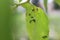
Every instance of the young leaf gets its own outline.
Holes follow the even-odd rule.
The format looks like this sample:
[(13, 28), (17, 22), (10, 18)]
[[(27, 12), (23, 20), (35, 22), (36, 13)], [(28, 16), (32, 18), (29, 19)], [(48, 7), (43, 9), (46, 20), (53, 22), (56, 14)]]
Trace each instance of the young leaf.
[(28, 2), (27, 2), (23, 4), (21, 4), (26, 10), (26, 24), (28, 33), (30, 40), (48, 40), (49, 29), (48, 26), (48, 20), (47, 16), (44, 11), (40, 8), (35, 6), (36, 5), (33, 5)]

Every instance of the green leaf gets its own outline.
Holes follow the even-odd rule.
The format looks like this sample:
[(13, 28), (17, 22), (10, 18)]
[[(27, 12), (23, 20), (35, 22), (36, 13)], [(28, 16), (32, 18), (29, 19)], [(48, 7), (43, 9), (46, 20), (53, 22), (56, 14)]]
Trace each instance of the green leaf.
[(48, 40), (48, 36), (49, 32), (48, 23), (49, 23), (48, 18), (47, 16), (41, 8), (37, 7), (36, 6), (31, 4), (28, 2), (25, 3), (21, 5), (26, 9), (26, 25), (27, 27), (28, 35), (30, 39), (31, 40)]

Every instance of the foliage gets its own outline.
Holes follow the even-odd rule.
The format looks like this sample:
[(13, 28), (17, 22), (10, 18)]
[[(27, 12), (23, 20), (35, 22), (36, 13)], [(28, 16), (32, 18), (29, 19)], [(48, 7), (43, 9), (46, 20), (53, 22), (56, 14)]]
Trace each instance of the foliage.
[(55, 1), (60, 7), (60, 0), (54, 0)]
[(30, 40), (48, 40), (49, 29), (48, 26), (48, 20), (47, 16), (44, 11), (40, 8), (35, 6), (35, 5), (30, 4), (28, 0), (26, 3), (21, 4), (21, 6), (23, 6), (26, 10), (26, 24), (28, 33)]
[[(37, 7), (36, 6), (31, 4), (31, 3), (29, 3), (29, 0), (26, 3), (22, 3), (22, 4), (16, 4), (15, 8), (17, 8), (18, 6), (23, 6), (26, 9), (26, 28), (27, 28), (28, 36), (30, 38), (30, 40), (48, 40), (49, 28), (48, 28), (48, 23), (49, 23), (47, 15), (45, 13), (41, 8)], [(21, 20), (19, 19), (20, 15), (14, 15), (13, 12), (12, 12), (13, 10), (12, 11), (10, 7), (12, 5), (12, 0), (0, 0), (0, 40), (13, 40), (13, 37), (12, 37), (12, 28), (13, 28), (13, 25), (12, 24), (13, 24), (13, 22), (21, 22)], [(16, 25), (20, 27), (20, 25)], [(18, 1), (21, 1), (21, 0)], [(15, 19), (15, 21), (14, 20)], [(14, 26), (14, 27), (16, 27)], [(46, 6), (46, 5), (45, 5)], [(14, 9), (14, 8), (13, 9)], [(20, 21), (19, 21), (20, 20)], [(20, 23), (19, 23), (20, 24)]]

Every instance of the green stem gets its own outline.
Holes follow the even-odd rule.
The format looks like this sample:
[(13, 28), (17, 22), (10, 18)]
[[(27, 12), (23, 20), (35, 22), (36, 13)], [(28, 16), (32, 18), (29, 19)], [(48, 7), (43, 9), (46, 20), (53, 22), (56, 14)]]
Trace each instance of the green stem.
[(46, 12), (47, 12), (47, 1), (49, 0), (44, 0), (44, 4)]
[(13, 40), (12, 35), (11, 29), (12, 27), (11, 22), (12, 24), (12, 19), (11, 21), (12, 16), (12, 12), (10, 8), (11, 2), (11, 0), (0, 0), (0, 40)]

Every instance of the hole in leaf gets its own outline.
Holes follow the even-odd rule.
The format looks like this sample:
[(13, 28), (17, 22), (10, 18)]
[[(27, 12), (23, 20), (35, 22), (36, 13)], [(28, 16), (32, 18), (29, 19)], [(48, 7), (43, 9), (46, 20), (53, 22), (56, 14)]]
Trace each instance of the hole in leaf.
[(34, 11), (34, 9), (31, 10)]
[(33, 18), (31, 21), (30, 19), (30, 24), (32, 22), (36, 22), (35, 18), (34, 20)]
[(28, 15), (31, 16), (31, 14)]
[(43, 36), (42, 38), (47, 38), (47, 36)]

